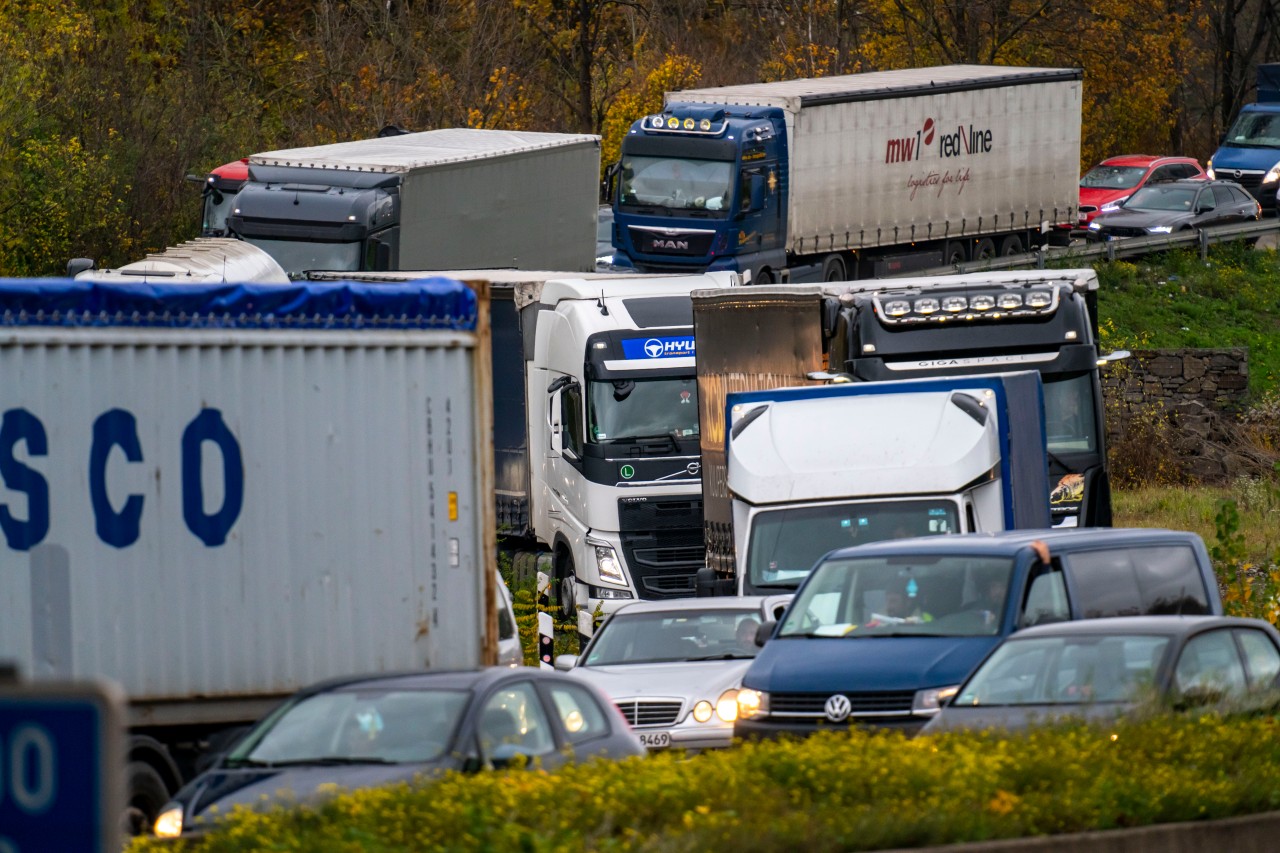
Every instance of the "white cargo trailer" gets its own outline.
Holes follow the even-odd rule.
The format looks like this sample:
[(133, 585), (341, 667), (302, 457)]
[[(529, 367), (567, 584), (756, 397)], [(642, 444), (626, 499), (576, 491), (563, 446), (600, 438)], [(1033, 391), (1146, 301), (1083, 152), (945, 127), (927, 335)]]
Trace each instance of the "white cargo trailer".
[(351, 271), (501, 268), (589, 271), (595, 268), (600, 166), (600, 137), (592, 135), (456, 128), (253, 154), (248, 161), (248, 180), (235, 198), (228, 220), (229, 232), (266, 250), (293, 277), (309, 270)]
[(1073, 69), (954, 65), (668, 92), (663, 113), (637, 120), (623, 142), (614, 204), (616, 261), (647, 271), (722, 269), (751, 271), (755, 282), (859, 278), (1023, 251), (1057, 222), (1075, 222), (1078, 193), (1081, 114), (1081, 71)]
[(152, 814), (192, 767), (182, 745), (195, 746), (226, 727), (253, 721), (284, 696), (318, 679), (359, 672), (475, 667), (496, 662), (497, 639), (487, 292), (445, 278), (405, 284), (195, 285), (180, 286), (0, 281), (0, 610), (0, 656), (33, 681), (107, 678), (125, 688), (131, 708), (130, 772), (135, 806)]

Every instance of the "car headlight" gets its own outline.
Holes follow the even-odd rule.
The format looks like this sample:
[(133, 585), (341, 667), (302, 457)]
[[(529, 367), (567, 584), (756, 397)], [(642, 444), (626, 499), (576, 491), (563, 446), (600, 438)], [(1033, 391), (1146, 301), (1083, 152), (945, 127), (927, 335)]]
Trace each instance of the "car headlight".
[(610, 544), (588, 543), (594, 547), (598, 573), (603, 581), (619, 585), (626, 586), (627, 582), (621, 567), (621, 563), (615, 550)]
[(738, 716), (737, 690), (727, 690), (718, 698), (715, 709), (716, 714), (725, 722), (734, 722)]
[(704, 723), (711, 719), (714, 710), (710, 702), (706, 700), (701, 700), (693, 707), (692, 715), (695, 720), (700, 723)]
[(1127, 200), (1128, 196), (1125, 196), (1103, 204), (1099, 208), (1100, 212), (1112, 212), (1118, 210), (1122, 206), (1123, 202)]
[(916, 692), (913, 698), (912, 711), (914, 715), (930, 716), (937, 714), (943, 704), (958, 692), (959, 685), (921, 690)]
[(737, 711), (738, 718), (747, 719), (761, 718), (767, 716), (769, 711), (768, 693), (744, 688), (739, 690), (736, 695)]
[(159, 837), (166, 838), (175, 838), (181, 835), (183, 824), (183, 809), (181, 805), (171, 803), (162, 809), (155, 821), (153, 827), (154, 834)]
[(1100, 230), (1102, 226), (1100, 222), (1095, 219), (1089, 223), (1089, 229), (1095, 231)]
[(1147, 228), (1148, 233), (1157, 234), (1166, 234), (1171, 233), (1173, 227), (1166, 225), (1159, 225), (1157, 226), (1152, 226)]
[(1262, 184), (1273, 183), (1280, 181), (1280, 162), (1278, 162), (1269, 169), (1264, 175), (1262, 179)]

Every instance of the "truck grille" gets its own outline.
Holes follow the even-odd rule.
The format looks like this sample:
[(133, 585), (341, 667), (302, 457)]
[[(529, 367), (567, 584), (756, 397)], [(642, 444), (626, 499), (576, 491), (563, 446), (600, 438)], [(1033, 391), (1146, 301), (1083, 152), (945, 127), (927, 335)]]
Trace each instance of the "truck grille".
[(702, 499), (682, 496), (666, 497), (653, 497), (642, 500), (620, 499), (618, 504), (621, 542), (625, 561), (630, 570), (639, 596), (644, 599), (685, 597), (693, 594), (696, 571), (706, 565), (702, 530), (703, 514)]
[(629, 724), (633, 726), (669, 726), (674, 724), (678, 721), (682, 705), (681, 701), (657, 701), (629, 700), (616, 703)]
[[(897, 716), (910, 717), (914, 691), (845, 693), (852, 706), (851, 716)], [(834, 692), (820, 693), (770, 693), (769, 698), (771, 716), (806, 717), (826, 719), (824, 705)]]
[(708, 254), (715, 235), (713, 231), (701, 232), (677, 232), (668, 234), (657, 231), (651, 231), (632, 226), (630, 230), (631, 239), (638, 252), (645, 254), (655, 254), (703, 257)]

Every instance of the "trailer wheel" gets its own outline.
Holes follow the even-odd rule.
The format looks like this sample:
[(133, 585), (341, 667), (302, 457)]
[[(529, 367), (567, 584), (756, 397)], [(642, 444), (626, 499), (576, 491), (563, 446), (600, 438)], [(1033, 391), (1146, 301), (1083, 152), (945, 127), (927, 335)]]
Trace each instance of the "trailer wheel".
[(967, 260), (964, 243), (960, 242), (951, 242), (946, 245), (944, 253), (945, 265), (952, 266), (963, 263)]
[(983, 238), (977, 242), (973, 250), (972, 256), (974, 260), (988, 260), (996, 257), (996, 252), (994, 242), (988, 238)]
[(1005, 257), (1024, 253), (1021, 238), (1017, 235), (1010, 235), (1005, 237), (1001, 243), (1000, 250), (1000, 255)]
[(577, 617), (576, 593), (576, 574), (572, 556), (566, 551), (562, 549), (557, 551), (555, 565), (555, 583), (557, 607), (562, 621), (576, 621)]
[(124, 832), (133, 835), (149, 834), (152, 825), (163, 807), (170, 800), (170, 793), (158, 772), (152, 766), (140, 761), (129, 762), (127, 769), (128, 786), (127, 790), (128, 800), (124, 818)]
[(844, 260), (840, 255), (837, 254), (827, 255), (823, 262), (822, 280), (825, 282), (846, 281), (846, 272)]

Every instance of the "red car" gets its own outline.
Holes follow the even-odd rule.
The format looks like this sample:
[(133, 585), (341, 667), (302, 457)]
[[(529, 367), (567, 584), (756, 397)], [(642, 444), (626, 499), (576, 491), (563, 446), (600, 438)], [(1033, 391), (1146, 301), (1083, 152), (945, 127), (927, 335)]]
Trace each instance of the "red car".
[(1208, 177), (1196, 159), (1185, 157), (1157, 157), (1145, 155), (1123, 155), (1106, 159), (1085, 174), (1080, 181), (1079, 226), (1086, 227), (1098, 213), (1114, 211), (1137, 189), (1148, 184), (1186, 178), (1207, 180)]

